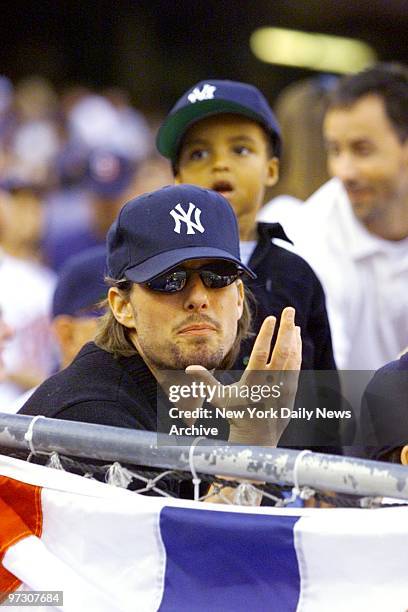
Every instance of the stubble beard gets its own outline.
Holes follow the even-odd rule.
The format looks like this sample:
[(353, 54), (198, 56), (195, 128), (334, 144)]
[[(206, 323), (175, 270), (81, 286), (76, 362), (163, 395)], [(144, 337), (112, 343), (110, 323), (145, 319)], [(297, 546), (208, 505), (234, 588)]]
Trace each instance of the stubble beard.
[(143, 354), (151, 365), (160, 370), (182, 370), (191, 365), (199, 365), (211, 370), (218, 368), (224, 359), (225, 353), (223, 346), (212, 349), (208, 347), (207, 340), (203, 338), (198, 338), (188, 347), (182, 347), (178, 345), (172, 345), (164, 353), (160, 353), (147, 343), (140, 343)]
[[(219, 368), (225, 357), (232, 350), (232, 345), (227, 349), (222, 343), (215, 346), (210, 346), (208, 338), (202, 337), (189, 338), (187, 343), (180, 344), (168, 342), (167, 346), (153, 344), (148, 333), (138, 334), (136, 328), (131, 335), (132, 342), (140, 355), (148, 365), (157, 370), (184, 370), (191, 365), (199, 365), (209, 370), (213, 370)], [(132, 306), (135, 321), (137, 321), (137, 315), (136, 311)]]

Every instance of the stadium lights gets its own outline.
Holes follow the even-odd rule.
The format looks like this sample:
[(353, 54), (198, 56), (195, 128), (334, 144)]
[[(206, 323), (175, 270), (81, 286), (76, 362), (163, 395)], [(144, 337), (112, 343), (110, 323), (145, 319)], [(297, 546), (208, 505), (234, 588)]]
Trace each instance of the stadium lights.
[(319, 71), (343, 74), (361, 70), (376, 61), (376, 54), (372, 47), (362, 41), (336, 36), (270, 27), (266, 27), (256, 30), (250, 37), (250, 47), (255, 56), (262, 61), (281, 65), (307, 68)]

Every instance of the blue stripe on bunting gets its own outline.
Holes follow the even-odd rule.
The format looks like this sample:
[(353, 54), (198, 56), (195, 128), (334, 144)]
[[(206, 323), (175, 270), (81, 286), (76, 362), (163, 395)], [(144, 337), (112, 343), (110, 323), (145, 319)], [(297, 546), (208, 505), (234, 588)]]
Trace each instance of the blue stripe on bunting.
[(230, 512), (164, 507), (160, 516), (160, 529), (167, 556), (163, 599), (160, 608), (160, 612), (241, 612), (295, 612), (300, 593), (300, 578), (293, 534), (294, 525), (300, 517), (249, 514)]

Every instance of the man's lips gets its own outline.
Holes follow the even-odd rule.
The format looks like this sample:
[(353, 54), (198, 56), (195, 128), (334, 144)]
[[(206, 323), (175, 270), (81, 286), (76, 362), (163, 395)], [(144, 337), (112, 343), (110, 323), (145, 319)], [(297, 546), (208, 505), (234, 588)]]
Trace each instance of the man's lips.
[(364, 197), (371, 194), (373, 192), (372, 191), (369, 187), (365, 186), (357, 185), (352, 185), (344, 184), (345, 188), (349, 196), (355, 198)]
[(182, 329), (177, 332), (178, 334), (195, 335), (205, 335), (217, 331), (215, 327), (210, 324), (192, 324), (182, 328)]

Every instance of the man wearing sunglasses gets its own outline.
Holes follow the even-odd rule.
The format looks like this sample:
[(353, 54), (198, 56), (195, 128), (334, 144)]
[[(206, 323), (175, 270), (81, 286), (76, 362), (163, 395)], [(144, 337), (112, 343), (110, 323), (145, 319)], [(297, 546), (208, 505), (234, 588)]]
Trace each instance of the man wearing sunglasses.
[[(167, 187), (141, 196), (127, 203), (110, 229), (107, 238), (107, 281), (109, 285), (106, 314), (101, 318), (95, 341), (85, 345), (70, 366), (41, 385), (20, 412), (26, 414), (42, 414), (49, 417), (154, 431), (164, 431), (158, 425), (157, 403), (159, 398), (172, 407), (164, 392), (163, 371), (188, 371), (192, 380), (220, 386), (210, 372), (216, 368), (227, 369), (234, 363), (241, 341), (248, 333), (250, 318), (244, 286), (240, 277), (244, 274), (254, 277), (254, 272), (240, 261), (238, 225), (233, 211), (227, 200), (216, 192), (189, 185)], [(265, 373), (264, 382), (271, 387), (282, 379), (282, 371), (295, 372), (292, 382), (283, 389), (280, 398), (281, 405), (288, 406), (294, 397), (301, 358), (300, 330), (294, 323), (295, 309), (287, 308), (283, 312), (275, 346), (270, 358), (269, 349), (276, 318), (268, 317), (260, 330), (246, 371), (238, 386), (259, 380), (259, 371)], [(288, 422), (287, 418), (238, 418), (235, 413), (229, 420), (221, 419), (213, 436), (239, 443), (275, 446)], [(203, 428), (207, 419), (201, 412), (197, 418), (188, 417), (188, 424)], [(226, 408), (227, 400), (219, 398), (212, 404), (219, 408)], [(197, 398), (183, 402), (183, 408), (197, 406)], [(173, 416), (173, 423), (186, 424), (186, 419)], [(215, 424), (210, 413), (209, 422)]]

